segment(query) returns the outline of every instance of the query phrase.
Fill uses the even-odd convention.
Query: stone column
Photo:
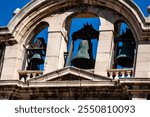
[[[2,71],[1,78],[1,80],[18,80],[19,78],[18,72],[17,71],[20,67],[21,66],[19,60],[20,62],[21,57],[20,59],[18,56],[21,52],[20,46],[17,44],[16,45],[10,46],[6,46],[4,60]]]
[[[67,45],[63,36],[61,32],[57,31],[59,32],[51,31],[53,32],[49,32],[47,47],[46,56],[45,65],[45,69],[44,73],[48,73],[64,67],[65,60],[64,57],[64,52],[66,52],[66,47]]]
[[[63,31],[62,25],[62,21],[59,21],[59,20],[58,16],[54,16],[56,17],[53,17],[53,19],[48,19],[48,20],[50,24],[48,31],[48,38],[47,47],[45,63],[44,70],[44,74],[47,73],[60,69],[64,67],[65,61],[64,52],[68,51],[67,50],[67,40],[65,39],[65,35]]]
[[[110,67],[111,61],[111,57],[112,53],[111,55],[113,48],[113,42],[112,44],[113,38],[113,30],[101,30],[99,37],[99,39],[97,53],[95,67],[95,74],[98,74],[103,76],[107,76],[107,71]]]
[[[135,77],[142,78],[150,78],[150,45],[148,44],[139,44],[138,46],[138,50],[136,64]]]

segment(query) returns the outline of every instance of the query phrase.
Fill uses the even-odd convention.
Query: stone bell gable
[[[129,0],[111,0],[107,1],[103,0],[56,0],[32,0],[20,10],[16,10],[12,19],[6,27],[0,27],[0,99],[150,99],[150,93],[149,89],[150,81],[150,55],[149,57],[150,49],[150,17],[145,17],[133,1]],[[98,22],[97,29],[95,27],[94,21],[89,23],[87,22],[82,24],[83,26],[71,33],[73,27],[74,29],[78,25],[73,25],[74,21],[78,18],[80,24],[85,19],[90,19],[90,18],[94,19]],[[46,36],[39,37],[39,33],[46,30]],[[87,61],[93,59],[92,68]],[[78,56],[77,62],[73,62],[73,58]],[[92,39],[95,39],[97,46],[93,44]],[[78,40],[81,41],[80,44],[76,45]],[[125,30],[121,31],[124,25]],[[94,52],[92,48],[97,48]],[[79,51],[75,54],[75,49]],[[81,48],[77,47],[81,44]],[[95,53],[95,57],[91,54]],[[85,31],[81,30],[87,28]],[[82,42],[86,44],[83,45]]]

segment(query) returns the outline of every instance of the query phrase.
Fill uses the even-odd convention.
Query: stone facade
[[[2,64],[0,78],[0,99],[98,99],[146,99],[150,99],[150,54],[149,56],[150,48],[150,17],[144,17],[136,5],[130,0],[111,0],[107,1],[103,0],[70,0],[72,1],[66,0],[33,0],[24,7],[24,8],[18,11],[10,22],[7,27],[0,27],[0,43],[5,45],[3,60],[0,59]],[[99,29],[98,45],[94,69],[90,70],[81,69],[71,66],[65,66],[66,59],[63,54],[67,52],[67,47],[69,40],[69,34],[72,18],[84,18],[88,17],[97,17],[101,22]],[[134,37],[136,45],[135,50],[134,64],[132,69],[121,69],[113,68],[114,51],[115,25],[118,21],[126,22],[130,28]],[[46,53],[46,57],[43,71],[31,70],[25,70],[25,56],[26,52],[25,48],[27,47],[31,40],[33,40],[39,32],[46,27],[48,27],[48,39]]]

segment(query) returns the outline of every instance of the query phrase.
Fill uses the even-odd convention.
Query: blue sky
[[[10,20],[11,20],[13,11],[17,8],[21,8],[27,3],[32,0],[1,0],[0,5],[0,26],[6,26]]]
[[[0,5],[0,26],[6,26],[12,17],[12,14],[15,9],[19,7],[20,8],[21,8],[27,3],[32,0],[1,0]],[[136,2],[143,12],[145,16],[148,16],[147,9],[147,8],[150,4],[150,0],[133,0]],[[141,2],[143,3],[140,3]]]

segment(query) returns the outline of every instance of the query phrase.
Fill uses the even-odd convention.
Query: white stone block
[[[52,72],[50,71],[54,71],[58,69],[59,59],[60,58],[56,57],[50,56],[52,57],[48,56],[47,55],[45,62],[45,67],[44,74],[47,73]]]
[[[97,61],[95,65],[95,73],[103,71],[103,72],[107,72],[107,68],[108,70],[109,68],[108,60],[107,62]]]
[[[150,69],[150,62],[137,62],[136,65],[136,71],[141,71],[148,72]]]
[[[150,62],[150,54],[147,52],[138,52],[137,55],[137,63],[140,62]]]
[[[150,78],[150,72],[146,72],[142,71],[143,72],[139,71],[136,71],[135,73],[135,77],[138,78]]]
[[[48,56],[59,56],[60,52],[61,44],[62,37],[60,33],[49,33],[48,42],[46,54]]]
[[[106,30],[112,30],[113,32],[114,28],[114,25],[110,22],[106,20],[102,20],[101,23],[101,28],[100,29],[101,31]]]
[[[100,61],[105,62],[103,61],[108,62],[109,62],[110,58],[110,53],[97,53],[96,57],[96,61]]]
[[[17,54],[18,50],[17,46],[7,46],[5,52],[5,58],[10,58],[17,57]]]
[[[15,78],[14,76],[17,72],[16,69],[16,64],[17,58],[12,58],[10,59],[5,59],[4,62],[2,71],[1,78],[3,80],[9,80],[18,79],[18,77]]]
[[[142,52],[146,52],[150,53],[150,44],[142,44],[138,46],[138,53]]]
[[[100,41],[100,43],[99,43],[97,52],[110,52],[112,47],[111,46],[111,42],[108,40],[102,40],[104,41]]]

